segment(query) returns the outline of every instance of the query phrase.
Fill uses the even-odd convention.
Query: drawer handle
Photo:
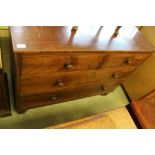
[[[56,96],[53,95],[52,98],[53,102],[54,101],[57,99]]]
[[[124,61],[128,64],[130,64],[134,61],[130,58],[128,58]]]
[[[112,76],[115,80],[116,79],[120,77],[119,76],[117,73],[113,73]]]
[[[64,85],[65,84],[61,81],[58,81],[57,84],[58,87],[63,87]]]
[[[63,66],[67,69],[72,69],[73,65],[72,64],[68,64],[68,63]]]

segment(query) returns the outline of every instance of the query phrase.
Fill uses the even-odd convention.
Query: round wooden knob
[[[113,72],[112,76],[115,80],[116,79],[120,76],[118,74],[114,73]]]
[[[128,64],[130,64],[134,61],[130,58],[128,58],[124,61]]]
[[[53,95],[52,98],[53,102],[54,101],[57,99],[56,96]]]
[[[57,84],[58,87],[63,87],[64,85],[65,84],[61,81],[58,81]]]
[[[66,69],[72,69],[73,67],[73,65],[71,64],[66,64],[64,65]]]

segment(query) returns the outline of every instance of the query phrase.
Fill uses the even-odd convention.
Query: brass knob
[[[114,73],[113,72],[112,76],[115,80],[116,79],[120,76],[118,74]]]
[[[57,99],[56,96],[53,95],[52,98],[53,102],[54,101]]]
[[[63,66],[67,69],[72,69],[73,65],[72,64],[68,64],[68,63]]]
[[[130,58],[128,58],[124,61],[128,64],[130,64],[134,61]]]
[[[57,84],[58,87],[63,87],[64,85],[65,84],[61,81],[58,81]]]

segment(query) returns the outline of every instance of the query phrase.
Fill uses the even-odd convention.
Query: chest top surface
[[[47,51],[54,52],[61,52],[65,51],[72,52],[78,51],[83,52],[89,51],[96,52],[102,52],[109,51],[113,52],[117,51],[144,52],[150,52],[155,51],[155,49],[143,36],[136,27],[122,27],[119,31],[119,35],[116,37],[112,37],[116,27],[112,27],[107,26],[103,27],[97,26],[96,27],[92,26],[88,27],[80,26],[76,32],[71,31],[72,26],[19,26],[17,27],[11,27],[10,29],[13,46],[13,51],[16,52],[49,52]]]

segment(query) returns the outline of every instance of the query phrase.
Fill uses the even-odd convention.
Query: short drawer
[[[85,85],[98,82],[107,82],[119,79],[123,79],[131,73],[135,68],[136,67],[131,67],[127,68],[114,68],[116,69],[111,68],[107,68],[103,70],[97,71],[89,71],[81,72],[83,71],[77,72],[60,73],[50,76],[36,76],[25,78],[21,78],[19,86],[20,86],[20,93],[23,94],[29,94],[39,92],[44,92],[51,91],[68,87],[74,86]]]
[[[100,83],[91,85],[75,87],[73,88],[67,88],[60,90],[55,91],[48,93],[37,94],[22,96],[20,99],[20,103],[18,106],[19,110],[24,110],[35,107],[41,106],[58,103],[65,101],[91,96],[96,95],[103,94],[103,95],[108,93],[113,90],[116,86],[120,84],[119,80],[114,82],[108,83]]]
[[[22,54],[21,57],[21,62],[17,64],[20,64],[20,67],[16,67],[18,68],[17,74],[21,75],[22,76],[45,75],[49,75],[58,72],[67,72],[78,71],[91,70],[95,70],[102,69],[106,67],[119,67],[136,66],[142,63],[149,55],[148,53],[131,53],[125,52],[121,53],[109,52],[104,52],[99,53],[70,53],[59,53],[53,54],[55,53],[41,54]]]

